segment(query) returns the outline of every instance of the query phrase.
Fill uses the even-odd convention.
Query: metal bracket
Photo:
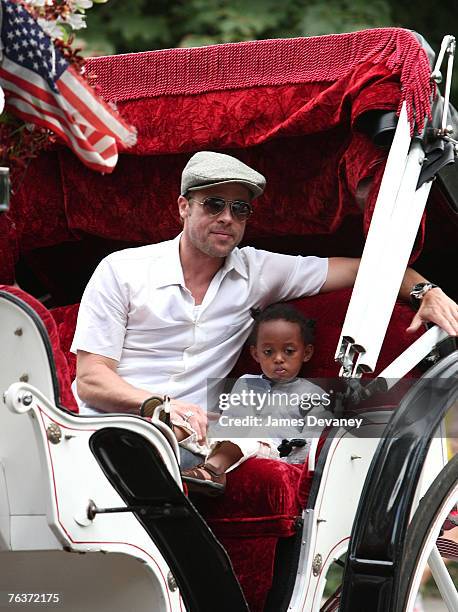
[[[455,37],[451,35],[448,35],[443,38],[440,51],[433,71],[431,75],[431,80],[437,83],[442,82],[442,76],[440,69],[446,54],[448,55],[444,97],[444,105],[440,133],[441,136],[448,136],[453,132],[453,128],[447,125],[449,109],[450,93],[454,59],[456,47],[456,41]]]
[[[354,340],[348,336],[344,336],[337,356],[335,360],[340,362],[342,366],[338,375],[344,378],[355,377],[360,378],[363,372],[355,367],[361,354],[365,352],[364,348],[354,343]]]
[[[160,505],[151,505],[129,506],[109,508],[98,508],[93,500],[90,500],[87,508],[87,518],[92,521],[97,514],[105,514],[129,512],[137,513],[143,516],[147,516],[151,518],[156,518],[160,519],[165,518],[187,518],[190,514],[187,508],[181,505],[177,505],[165,502]]]

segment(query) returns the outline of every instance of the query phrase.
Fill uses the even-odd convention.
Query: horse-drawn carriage
[[[454,261],[457,189],[453,141],[442,117],[426,53],[415,34],[396,28],[316,38],[265,41],[97,58],[87,64],[105,98],[116,102],[123,117],[138,128],[138,141],[109,177],[90,172],[64,147],[44,152],[30,165],[15,190],[9,215],[0,216],[1,290],[0,296],[1,346],[0,387],[5,399],[0,415],[0,588],[3,606],[40,604],[70,610],[241,611],[320,610],[412,610],[427,558],[449,610],[458,610],[458,596],[443,559],[458,560],[453,527],[458,494],[458,462],[448,461],[443,420],[457,396],[457,354],[444,332],[437,328],[409,336],[404,332],[413,315],[409,305],[395,302],[404,269],[410,260],[453,296],[455,277],[444,273],[444,261]],[[359,411],[366,416],[361,430],[333,429],[317,440],[307,463],[301,466],[254,458],[229,475],[224,499],[190,501],[182,491],[176,439],[160,419],[118,414],[79,416],[70,387],[76,364],[69,350],[82,290],[99,259],[115,249],[171,239],[180,229],[176,206],[180,173],[191,153],[203,149],[227,151],[258,169],[267,177],[268,186],[247,229],[246,244],[286,253],[360,256],[367,235],[362,264],[353,295],[346,291],[296,300],[296,306],[317,320],[317,352],[302,374],[310,378],[337,379],[340,368],[341,392],[334,409]],[[342,585],[322,602],[329,567],[347,553]],[[418,378],[405,393],[383,394],[405,376]],[[243,351],[233,373],[256,371],[256,366]],[[431,190],[428,215],[422,215]],[[33,296],[45,296],[47,308]]]

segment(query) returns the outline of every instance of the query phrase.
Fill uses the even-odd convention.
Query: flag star
[[[35,47],[38,45],[37,41],[33,39],[31,39],[30,42],[31,45]]]
[[[14,37],[14,33],[12,32],[8,32],[7,37],[9,39],[13,39]]]
[[[19,42],[18,44],[17,42],[13,44],[13,49],[16,51],[18,51],[20,47]]]
[[[27,40],[23,39],[21,43],[23,47],[27,47],[29,43],[28,42]]]
[[[34,57],[34,53],[33,51],[29,51],[27,54],[28,57],[32,59]]]
[[[65,65],[67,63],[65,59],[66,58],[61,57],[63,58],[60,58],[59,62],[61,65]]]
[[[40,30],[38,33],[38,38],[41,39],[44,37],[44,32]]]
[[[25,58],[26,57],[22,54],[19,54],[18,56],[18,60],[19,62],[23,62]]]
[[[21,35],[21,31],[18,29],[17,28],[14,32],[15,35],[16,33],[16,36],[20,36]]]
[[[27,28],[23,27],[25,28],[22,28],[22,33],[25,35],[29,34],[28,33],[28,32]]]
[[[9,4],[6,8],[7,12],[10,13],[14,12],[14,8],[10,5]]]
[[[33,62],[33,68],[36,70],[38,70],[38,64],[37,62]]]
[[[39,44],[39,48],[42,50],[46,49],[45,48],[45,44],[44,43],[40,43],[42,44]]]
[[[18,23],[22,23],[24,22],[24,18],[22,17],[17,17],[15,21]]]
[[[37,49],[36,51],[36,55],[39,57],[43,56],[42,55],[42,51],[41,53],[40,49]]]

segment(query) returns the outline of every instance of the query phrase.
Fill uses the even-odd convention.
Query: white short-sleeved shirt
[[[249,309],[265,307],[271,303],[316,294],[327,278],[328,260],[324,258],[282,255],[247,247],[233,250],[211,281],[202,303],[197,309],[192,295],[185,285],[179,254],[179,234],[174,240],[115,252],[103,259],[90,279],[82,298],[71,351],[83,350],[119,361],[117,374],[136,387],[195,403],[205,408],[212,405],[217,389],[207,391],[207,380],[225,377],[231,371],[250,332],[253,320]],[[81,413],[93,411],[79,399]]]

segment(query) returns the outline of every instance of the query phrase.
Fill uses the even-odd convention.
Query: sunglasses
[[[192,197],[188,200],[193,200],[202,206],[205,212],[210,216],[216,216],[222,213],[229,204],[231,213],[237,220],[246,220],[253,212],[253,208],[250,203],[242,200],[226,200],[220,197],[208,197],[201,201]]]

